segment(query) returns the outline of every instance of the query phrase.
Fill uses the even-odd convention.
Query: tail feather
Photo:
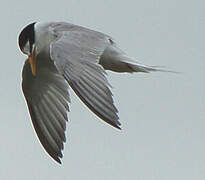
[[[99,62],[103,67],[105,70],[109,70],[117,72],[131,72],[129,73],[136,72],[142,72],[146,73],[159,71],[160,72],[164,72],[179,73],[174,71],[169,70],[165,70],[167,69],[161,66],[150,66],[144,65],[136,61],[134,58],[130,57],[126,54],[120,49],[116,46],[113,45],[106,48],[101,57]]]
[[[135,64],[131,63],[127,63],[127,66],[131,69],[132,69],[133,72],[143,72],[145,73],[154,72],[158,71],[156,72],[165,72],[174,73],[178,73],[178,72],[170,70],[165,69],[163,66],[149,66],[136,63]]]

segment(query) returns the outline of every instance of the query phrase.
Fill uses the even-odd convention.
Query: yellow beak
[[[35,48],[33,53],[33,55],[32,53],[29,57],[29,60],[31,68],[31,69],[33,76],[36,76],[36,65],[35,52],[36,54],[35,50]]]

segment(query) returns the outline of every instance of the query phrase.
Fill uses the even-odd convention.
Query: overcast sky
[[[3,0],[0,7],[0,37],[1,59],[0,81],[1,85],[0,92],[1,97],[0,106],[1,121],[0,126],[1,157],[0,174],[0,179],[18,180],[16,179],[43,180],[47,179],[52,180],[62,179],[67,180],[123,180],[127,179],[148,180],[205,180],[205,75],[204,71],[205,67],[205,2],[201,0],[128,0],[124,1],[114,0],[110,1],[106,0],[59,0],[55,1],[39,0],[32,1],[24,0],[19,1]],[[120,120],[122,124],[122,131],[117,130],[102,121],[89,111],[71,90],[72,103],[70,106],[69,121],[66,132],[67,140],[64,151],[63,164],[59,165],[50,158],[39,142],[33,128],[21,88],[21,71],[26,57],[20,52],[17,43],[18,34],[24,26],[33,21],[65,21],[84,26],[106,33],[113,37],[127,53],[143,63],[151,65],[161,65],[183,73],[179,74],[163,73],[137,74],[120,74],[108,72],[108,78],[113,87],[113,91],[115,104],[119,110]]]

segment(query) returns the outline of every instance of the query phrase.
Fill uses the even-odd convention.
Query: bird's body
[[[143,72],[158,71],[158,69],[140,64],[132,59],[118,47],[115,42],[110,36],[79,26],[62,22],[50,22],[48,23],[33,23],[24,28],[19,37],[19,46],[22,51],[29,56],[25,63],[23,70],[23,78],[22,87],[28,106],[33,124],[36,132],[42,144],[47,152],[59,163],[62,156],[63,143],[66,140],[65,135],[67,116],[69,109],[68,104],[70,100],[68,89],[69,85],[79,97],[88,107],[92,111],[103,120],[116,128],[120,129],[120,125],[119,118],[117,114],[117,110],[113,103],[112,94],[110,90],[110,86],[106,78],[105,70],[109,70],[117,72]]]

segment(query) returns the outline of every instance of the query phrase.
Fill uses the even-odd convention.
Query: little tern
[[[118,115],[118,111],[113,102],[112,94],[110,89],[111,87],[107,79],[105,70],[120,72],[127,72],[131,73],[136,72],[165,71],[152,66],[146,66],[136,61],[119,48],[112,37],[105,34],[72,24],[64,22],[56,22],[38,23],[34,22],[26,26],[21,32],[18,39],[20,50],[28,56],[23,67],[22,78],[22,88],[28,107],[34,128],[42,145],[50,156],[59,163],[61,163],[62,153],[66,139],[65,135],[67,116],[69,109],[70,98],[68,88],[71,87],[77,95],[87,106],[91,111],[95,113],[98,117],[114,127],[120,129],[120,124]]]

